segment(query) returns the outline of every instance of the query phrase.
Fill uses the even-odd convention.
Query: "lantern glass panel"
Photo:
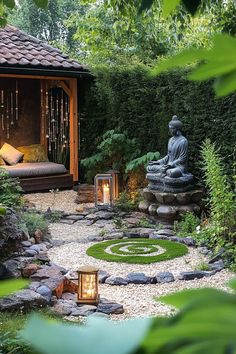
[[[113,204],[113,178],[111,174],[102,174],[100,175],[96,175],[95,178],[95,206],[98,207],[106,207],[104,208],[111,207]]]
[[[96,299],[96,278],[95,274],[81,274],[81,298],[84,299]]]

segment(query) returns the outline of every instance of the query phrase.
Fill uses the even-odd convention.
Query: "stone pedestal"
[[[178,193],[165,192],[159,191],[155,189],[145,188],[142,193],[144,200],[139,205],[140,211],[144,212],[156,217],[160,221],[166,221],[173,222],[180,219],[183,214],[190,212],[200,215],[201,211],[201,204],[202,198],[204,194],[203,190],[196,188],[190,191]]]

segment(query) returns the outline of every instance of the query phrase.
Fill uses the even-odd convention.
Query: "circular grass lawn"
[[[95,258],[111,262],[118,262],[136,264],[148,264],[173,259],[185,255],[188,251],[187,247],[182,244],[170,241],[165,240],[147,239],[134,239],[112,240],[100,242],[95,244],[87,249],[87,255],[91,256]]]

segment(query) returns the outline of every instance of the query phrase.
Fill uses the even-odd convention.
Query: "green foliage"
[[[185,255],[188,251],[187,247],[182,244],[164,240],[146,239],[123,239],[121,240],[114,240],[102,242],[93,245],[87,249],[87,254],[95,258],[105,260],[109,262],[118,262],[134,264],[147,264],[164,261]],[[165,252],[157,255],[151,255],[158,250],[158,246],[159,246],[165,249]],[[130,248],[128,254],[120,249],[122,243],[122,247],[126,246]],[[111,252],[115,252],[113,254],[105,252],[107,247],[110,247]],[[144,255],[150,253],[150,255],[146,256]]]
[[[223,236],[225,240],[230,240],[232,237],[232,232],[235,225],[236,206],[235,201],[235,194],[232,190],[230,185],[225,174],[225,170],[218,150],[215,145],[211,143],[208,138],[204,143],[202,149],[203,167],[205,183],[209,191],[209,202],[211,222],[215,228],[217,241],[220,236]]]
[[[4,169],[0,168],[0,204],[4,205],[9,207],[16,208],[22,205],[23,204],[22,195],[21,197],[22,192],[22,188],[20,187],[19,180],[15,178],[11,178],[8,174]]]
[[[152,228],[159,229],[159,225],[151,223],[151,222],[148,218],[144,216],[144,217],[141,218],[138,222],[136,226],[138,227],[145,228]]]
[[[88,326],[65,325],[57,323],[51,323],[35,315],[36,316],[32,316],[22,333],[23,338],[39,351],[45,354],[79,354],[127,354],[135,351],[148,330],[151,320],[149,319],[137,319],[130,321],[123,322],[122,324],[115,324],[107,320],[95,318],[91,319],[88,319]],[[134,325],[136,329],[136,335],[133,335]],[[36,332],[38,336],[34,336]]]
[[[9,22],[20,29],[40,39],[48,41],[51,44],[58,47],[66,52],[70,52],[70,54],[77,50],[78,42],[72,38],[76,29],[73,27],[68,28],[64,22],[77,10],[79,14],[81,8],[79,0],[49,0],[46,8],[39,7],[31,0],[18,0],[18,5],[9,15]],[[46,3],[46,0],[41,1]]]
[[[196,270],[204,271],[208,271],[211,270],[208,263],[204,262],[201,262],[196,268]]]
[[[118,199],[115,202],[115,206],[120,210],[126,212],[134,211],[138,209],[138,205],[140,201],[140,197],[139,197],[138,193],[135,193],[121,192]]]
[[[20,290],[28,285],[29,281],[24,279],[16,279],[12,280],[9,280],[1,281],[0,286],[0,297],[3,297],[8,295],[19,290]]]
[[[151,151],[159,151],[162,156],[166,153],[168,137],[168,124],[173,114],[177,114],[184,123],[184,133],[189,141],[189,170],[199,177],[199,156],[201,143],[208,137],[220,147],[227,170],[227,175],[232,175],[232,156],[236,138],[236,122],[235,118],[236,110],[236,94],[225,98],[216,98],[209,82],[203,83],[192,82],[185,80],[186,72],[178,71],[163,74],[156,77],[150,77],[148,68],[143,65],[127,66],[99,67],[93,72],[96,77],[90,89],[87,91],[83,108],[83,118],[81,122],[81,158],[97,154],[96,145],[102,135],[109,129],[127,132],[128,137],[137,141],[140,152],[136,157]]]
[[[19,332],[25,325],[30,315],[21,311],[14,311],[14,313],[10,312],[0,312],[0,354],[36,354],[36,351],[31,349],[22,339],[19,334]],[[37,313],[43,316],[47,319],[52,320],[58,319],[58,317],[49,310],[51,309],[47,309],[38,309]]]
[[[235,308],[236,298],[235,294],[229,294],[225,292],[213,289],[207,289],[185,290],[176,294],[165,296],[158,299],[165,303],[179,308],[180,312],[173,317],[162,322],[155,320],[152,328],[146,337],[142,347],[146,352],[158,354],[168,352],[168,354],[187,353],[196,354],[201,353],[216,354],[222,354],[227,353],[230,347],[232,353],[234,353],[236,344],[235,339],[235,329],[234,325],[235,319]],[[231,286],[235,291],[235,280]]]
[[[49,322],[35,316],[30,319],[25,328],[22,335],[25,340],[42,353],[49,354],[59,354],[63,353],[74,354],[111,354],[127,354],[131,353],[140,354],[161,354],[165,353],[172,354],[216,354],[235,353],[236,341],[236,280],[229,284],[235,293],[230,293],[210,288],[202,289],[186,290],[173,294],[158,298],[161,302],[178,308],[179,312],[170,317],[162,318],[127,320],[122,323],[115,324],[111,322],[100,319],[89,320],[88,325],[80,327]]]
[[[23,213],[22,214],[22,219],[21,217],[22,223],[22,228],[28,232],[30,236],[34,236],[35,231],[38,229],[43,232],[44,237],[48,232],[48,227],[49,223],[48,222],[45,218],[44,215],[36,213],[29,212],[25,212]]]
[[[154,160],[158,160],[160,156],[160,153],[158,152],[148,152],[148,153],[144,155],[129,162],[126,166],[125,173],[130,173],[128,172],[134,171],[138,169],[146,166],[148,162]]]
[[[128,134],[116,132],[115,130],[110,130],[102,135],[102,140],[97,147],[97,153],[89,158],[86,158],[81,161],[81,165],[86,169],[86,176],[89,181],[91,181],[97,173],[105,172],[110,169],[118,170],[123,177],[126,164],[132,158],[139,153],[135,139],[129,139],[127,135]]]
[[[44,215],[44,216],[50,223],[54,223],[58,221],[62,218],[63,212],[55,210],[49,211],[47,211]]]
[[[167,70],[180,66],[186,66],[186,64],[193,63],[200,60],[201,62],[193,72],[189,75],[189,79],[199,81],[210,80],[208,79],[216,78],[214,85],[215,92],[219,96],[224,96],[236,90],[236,64],[234,59],[236,54],[236,39],[226,34],[215,34],[213,42],[213,46],[210,50],[204,49],[188,49],[160,63],[153,71],[153,75],[159,74]]]
[[[184,237],[189,236],[194,233],[196,232],[196,228],[200,225],[200,220],[195,214],[188,212],[189,213],[185,213],[182,218],[181,221],[177,222],[177,220],[174,224],[174,227],[175,231],[179,237]]]
[[[6,215],[6,208],[4,206],[0,205],[0,216],[2,216]]]

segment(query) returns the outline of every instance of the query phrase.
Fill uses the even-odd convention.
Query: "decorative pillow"
[[[35,144],[27,146],[23,146],[16,148],[24,155],[23,160],[23,162],[27,163],[34,162],[47,162],[49,161],[45,150],[44,146],[39,144]]]
[[[6,165],[6,164],[2,157],[0,155],[0,166],[5,165]]]
[[[18,163],[22,158],[23,157],[23,153],[19,151],[9,144],[5,143],[4,144],[0,150],[0,157],[1,157],[10,165],[14,165]]]

